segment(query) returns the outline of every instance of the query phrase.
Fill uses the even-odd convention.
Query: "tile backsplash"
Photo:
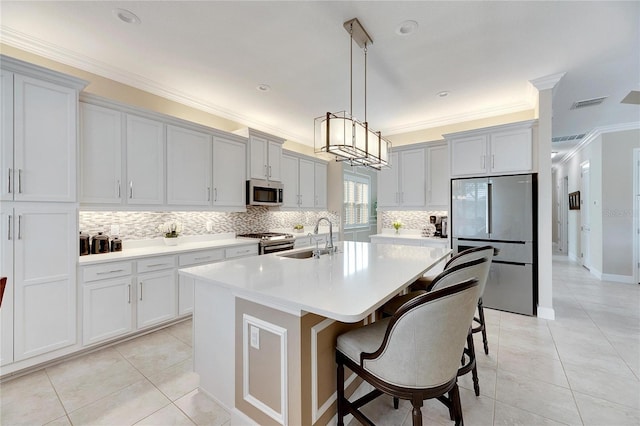
[[[184,228],[182,235],[197,235],[230,232],[240,233],[262,232],[280,228],[292,228],[296,223],[312,227],[320,217],[327,217],[336,225],[340,223],[340,217],[335,212],[321,211],[273,211],[266,207],[247,206],[247,212],[227,212],[193,211],[178,212],[124,211],[111,212],[107,211],[80,211],[79,217],[80,231],[92,235],[101,232],[111,235],[111,225],[119,226],[118,236],[124,240],[133,240],[155,238],[162,237],[161,232],[157,230],[158,225],[168,221],[175,220],[180,221]],[[211,225],[211,232],[207,231],[206,226],[209,221]]]
[[[403,229],[422,229],[423,226],[429,223],[429,216],[433,215],[444,216],[448,215],[447,211],[381,211],[378,216],[382,221],[382,228],[392,228],[392,223],[398,219],[403,225]]]

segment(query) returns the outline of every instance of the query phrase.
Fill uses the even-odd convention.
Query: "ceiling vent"
[[[640,91],[630,91],[628,95],[620,102],[627,104],[640,105]]]
[[[585,137],[585,133],[581,134],[566,136],[556,137],[552,138],[552,142],[554,143],[559,142],[564,142],[577,141]]]
[[[602,97],[585,100],[579,101],[574,102],[570,109],[573,110],[587,107],[594,106],[601,104],[607,97],[607,96],[603,97]]]

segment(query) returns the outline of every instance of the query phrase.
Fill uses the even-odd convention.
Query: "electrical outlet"
[[[120,230],[119,225],[111,225],[111,227],[110,234],[113,236],[119,236]]]
[[[211,221],[207,221],[206,224],[206,230],[207,232],[211,232],[213,228],[213,222]]]
[[[259,328],[258,328],[254,326],[250,326],[250,341],[251,347],[256,348],[254,349],[259,349]]]

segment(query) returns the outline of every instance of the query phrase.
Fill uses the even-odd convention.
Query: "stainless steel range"
[[[263,232],[265,233],[256,233],[240,234],[236,236],[240,238],[260,239],[259,250],[259,254],[267,254],[282,251],[289,250],[294,248],[295,237],[292,234],[284,233]]]

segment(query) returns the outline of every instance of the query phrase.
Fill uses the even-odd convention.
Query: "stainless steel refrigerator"
[[[494,256],[483,298],[483,303],[485,307],[529,315],[535,315],[537,303],[537,183],[535,174],[476,178],[452,179],[451,225],[452,245],[454,253],[473,247],[491,245],[500,250],[498,255]]]

